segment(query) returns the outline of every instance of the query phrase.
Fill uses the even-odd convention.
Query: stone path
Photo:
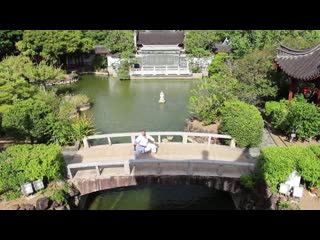
[[[265,128],[264,127],[263,136],[263,141],[261,145],[260,144],[260,148],[263,148],[271,146],[277,146],[274,141],[270,134],[269,135],[269,131]]]

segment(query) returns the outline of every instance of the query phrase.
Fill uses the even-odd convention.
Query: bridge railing
[[[166,165],[170,164],[181,166],[184,172],[183,176],[184,175],[192,175],[194,172],[194,168],[198,168],[202,164],[208,164],[212,165],[217,166],[217,170],[215,174],[221,176],[223,175],[223,170],[220,169],[223,167],[234,167],[242,174],[247,174],[253,171],[256,163],[244,162],[223,161],[219,160],[203,160],[199,159],[181,160],[172,160],[150,159],[137,159],[139,160],[111,161],[99,161],[79,163],[68,164],[67,167],[69,177],[72,179],[75,176],[72,172],[73,169],[77,170],[81,170],[91,168],[96,168],[97,177],[101,175],[101,170],[105,168],[112,167],[123,167],[124,173],[126,175],[132,175],[132,169],[137,166],[144,164],[149,164],[156,165],[156,169],[158,173],[166,174],[166,170],[162,171],[162,164]],[[188,167],[183,167],[184,164]],[[181,170],[180,168],[177,170]]]
[[[207,137],[208,139],[207,144],[211,145],[211,140],[214,139],[222,139],[231,140],[230,143],[230,147],[235,147],[235,142],[233,138],[229,135],[215,134],[206,133],[186,132],[148,132],[149,135],[153,136],[157,136],[158,143],[161,143],[161,136],[180,136],[182,137],[182,141],[183,145],[188,143],[188,138],[191,137]],[[132,132],[134,133],[116,133],[108,134],[94,135],[83,138],[83,143],[85,148],[89,148],[90,147],[89,140],[102,139],[107,139],[108,141],[108,145],[112,145],[112,138],[127,137],[125,138],[130,137],[131,139],[131,143],[133,144],[135,140],[135,138],[141,133],[137,132]]]

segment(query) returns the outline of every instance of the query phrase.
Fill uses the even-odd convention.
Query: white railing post
[[[124,171],[126,175],[130,175],[131,171],[130,170],[130,164],[129,160],[125,160],[124,163]]]
[[[185,132],[183,135],[183,144],[187,144],[187,138],[188,136]]]
[[[153,75],[156,75],[156,67],[154,65],[153,70]]]
[[[168,66],[166,64],[165,75],[168,75]]]
[[[89,148],[88,140],[87,137],[84,137],[83,140],[84,148]]]
[[[95,167],[97,172],[97,176],[100,176],[100,170],[98,165],[95,166],[97,167]]]
[[[145,67],[141,66],[141,75],[144,75],[144,68]]]
[[[131,143],[134,144],[135,140],[135,136],[131,136]]]
[[[71,179],[73,178],[71,170],[69,167],[69,165],[67,168],[68,174]]]
[[[212,144],[211,143],[211,136],[209,136],[208,139],[208,145]]]
[[[161,135],[158,135],[158,143],[161,143]]]
[[[111,140],[111,138],[110,137],[106,138],[108,139],[108,145],[111,146],[112,145]]]
[[[230,142],[230,147],[235,148],[236,144],[235,146],[235,140],[232,138]]]

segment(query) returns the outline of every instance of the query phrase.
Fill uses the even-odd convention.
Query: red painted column
[[[289,89],[288,101],[291,102],[294,94],[295,83],[295,79],[291,78],[291,81]]]

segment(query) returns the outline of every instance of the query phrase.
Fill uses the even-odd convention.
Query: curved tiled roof
[[[278,50],[277,56],[275,60],[279,67],[288,75],[296,79],[303,80],[312,80],[320,77],[320,44],[317,45],[311,48],[299,50],[290,48],[281,44]]]
[[[184,32],[178,32],[165,31],[161,32],[138,32],[137,39],[137,44],[150,45],[175,45],[183,43],[184,39]]]

